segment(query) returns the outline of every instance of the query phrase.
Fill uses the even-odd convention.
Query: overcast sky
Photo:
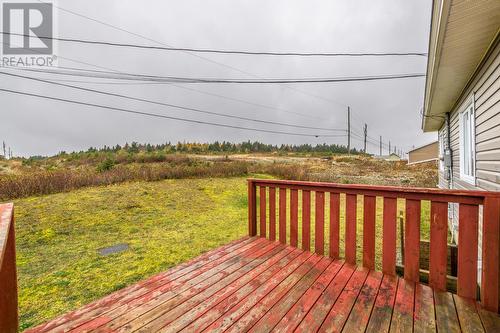
[[[268,51],[331,52],[427,52],[431,9],[431,0],[421,1],[382,0],[358,1],[232,0],[124,1],[73,0],[56,3],[61,7],[173,46],[182,47]],[[76,83],[82,86],[234,115],[311,126],[346,128],[347,104],[353,111],[353,131],[361,135],[364,123],[368,124],[368,135],[406,149],[433,141],[436,133],[422,134],[420,112],[423,103],[425,78],[405,79],[363,82],[274,85],[182,84],[188,89],[170,85],[111,85]],[[268,143],[347,143],[347,138],[309,138],[222,128],[163,119],[155,119],[51,101],[0,93],[0,140],[5,140],[17,156],[44,155],[128,142],[156,143],[184,141],[233,141],[256,140]],[[184,53],[75,44],[58,42],[56,52],[60,56],[58,65],[93,69],[97,68],[66,60],[70,59],[120,71],[154,75],[253,79],[247,73],[264,78],[293,78],[359,76],[404,73],[425,73],[427,59],[423,57],[344,57],[281,57]],[[110,97],[16,79],[1,77],[0,88],[7,88],[192,119],[274,130],[329,134],[323,131],[295,129],[205,115]],[[154,45],[153,42],[56,9],[57,19],[56,36],[62,37]],[[206,94],[207,92],[267,106],[261,107]],[[369,144],[369,152],[378,153],[378,147]],[[55,79],[54,75],[32,74],[39,77]],[[362,147],[362,142],[353,138],[354,147]]]

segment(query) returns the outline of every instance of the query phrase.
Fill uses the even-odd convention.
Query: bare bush
[[[70,169],[51,171],[39,171],[26,174],[1,176],[0,181],[0,201],[23,197],[69,191],[83,187],[90,186],[106,185],[124,182],[141,180],[146,181],[153,181],[165,179],[240,176],[246,175],[248,170],[248,164],[244,162],[234,162],[232,163],[182,163],[174,165],[168,163],[146,164],[129,166],[125,165],[118,165],[108,170],[97,170],[93,168]]]

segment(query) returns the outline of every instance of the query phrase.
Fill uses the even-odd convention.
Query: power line
[[[315,134],[299,133],[279,131],[269,130],[247,127],[225,124],[196,120],[171,116],[127,109],[91,103],[72,100],[50,96],[31,93],[1,88],[0,87],[0,92],[3,92],[28,96],[57,101],[98,108],[120,112],[152,117],[169,119],[174,120],[192,123],[237,129],[269,133],[308,137],[343,137],[346,135],[325,135]]]
[[[135,82],[129,83],[127,82],[126,84],[169,84],[169,86],[173,86],[181,89],[193,91],[203,94],[217,97],[259,107],[263,108],[270,109],[292,114],[298,115],[303,117],[312,118],[323,120],[327,120],[327,119],[314,116],[280,108],[270,106],[258,103],[248,101],[227,96],[204,91],[190,87],[179,85],[173,83],[155,82]],[[94,64],[58,55],[58,58],[67,60],[72,62],[77,63],[84,65],[107,70],[116,73],[124,74],[123,72],[107,67]],[[55,66],[53,67],[60,68],[64,68],[78,70],[82,70],[82,69],[67,67]],[[9,66],[9,68],[19,70],[29,70],[27,69],[22,69],[17,67]],[[124,84],[126,83],[122,83],[114,82],[112,84]],[[99,84],[111,84],[107,82],[103,82]],[[28,51],[33,53],[33,51],[29,50]],[[89,71],[94,71],[92,70],[86,70]],[[6,44],[3,42],[4,46]]]
[[[98,23],[130,34],[159,44],[169,46],[164,43],[155,40],[147,37],[127,30],[119,27],[114,26],[105,22],[89,17],[61,7],[54,6],[60,10]],[[255,77],[259,77],[252,74],[231,66],[218,62],[206,58],[186,51],[186,53],[212,63],[246,74]],[[330,102],[341,104],[345,106],[345,104],[337,102],[319,95],[312,94],[308,92],[297,89],[291,86],[283,85],[285,88],[297,91],[310,96]],[[39,2],[44,3],[42,0],[38,0]]]
[[[294,114],[299,116],[321,120],[328,120],[328,119],[305,114],[280,108],[253,102],[223,95],[205,91],[193,88],[166,82],[109,82],[95,81],[77,80],[57,79],[51,78],[50,81],[55,82],[78,83],[86,84],[109,85],[167,85],[186,90],[197,92],[205,95],[212,96],[240,103],[267,109],[274,110],[291,114]],[[13,67],[8,69],[14,69]]]
[[[172,46],[162,42],[148,37],[108,23],[61,7],[59,6],[54,6],[58,9],[65,12],[100,24],[129,34],[167,47],[172,47]],[[217,65],[254,77],[259,78],[259,76],[253,74],[230,65],[219,62],[213,60],[191,52],[183,51],[187,54]],[[318,99],[334,104],[339,104],[346,108],[347,104],[332,100],[329,98],[308,92],[298,88],[284,84],[279,85],[283,87]],[[46,3],[41,0],[38,0],[40,3]]]
[[[167,103],[141,98],[124,95],[105,91],[81,87],[62,83],[59,83],[48,80],[21,75],[3,72],[0,71],[0,75],[7,75],[13,77],[21,78],[69,88],[110,96],[123,98],[143,102],[174,108],[190,111],[207,114],[230,118],[255,122],[288,127],[329,131],[340,131],[345,132],[345,129],[337,129],[299,125],[255,119],[246,117],[231,115],[194,108],[188,107]]]
[[[59,6],[53,6],[62,11],[100,24],[113,29],[130,34],[130,35],[168,47],[173,47],[165,43],[148,37],[108,23],[76,12]],[[259,78],[259,76],[224,63],[218,62],[213,60],[194,53],[183,51],[187,54],[217,65],[242,73],[248,75],[252,77]],[[297,88],[292,86],[285,85],[281,85],[282,87],[319,99],[334,104],[342,105],[344,107],[348,106],[346,104],[318,95]],[[41,3],[46,3],[41,0],[37,0]]]
[[[52,40],[75,43],[97,45],[117,47],[122,47],[142,49],[152,50],[173,51],[193,52],[198,53],[234,54],[247,55],[280,56],[300,56],[309,57],[313,56],[328,57],[354,57],[371,56],[375,57],[386,56],[417,56],[426,57],[428,53],[412,52],[369,52],[367,53],[359,52],[287,52],[235,50],[209,49],[195,48],[188,48],[164,46],[143,45],[137,44],[111,42],[107,41],[100,41],[84,39],[58,37],[40,36],[32,36],[24,34],[0,31],[2,34]]]
[[[374,76],[345,77],[323,78],[311,78],[289,79],[263,79],[265,80],[239,79],[209,78],[183,77],[171,76],[165,76],[138,74],[124,73],[120,74],[101,71],[91,71],[94,73],[81,73],[85,70],[80,69],[77,73],[66,71],[59,71],[43,69],[33,69],[31,68],[27,71],[41,72],[61,75],[80,76],[107,79],[134,80],[149,82],[201,83],[244,84],[279,84],[302,83],[331,83],[340,82],[363,81],[383,80],[425,77],[424,73],[393,74],[389,74]]]

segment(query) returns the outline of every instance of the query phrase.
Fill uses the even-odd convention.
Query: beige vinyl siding
[[[471,83],[463,93],[460,101],[452,112],[450,118],[450,127],[451,147],[453,154],[453,173],[452,188],[459,189],[479,189],[500,191],[500,47],[498,43],[493,51]],[[474,93],[476,142],[476,185],[471,184],[460,179],[460,153],[459,112],[469,100]],[[444,178],[444,173],[440,172],[439,186],[444,188],[448,187],[448,183]],[[440,131],[446,131],[445,125]]]
[[[411,163],[417,163],[419,162],[432,160],[438,158],[439,150],[438,142],[433,142],[433,143],[414,149],[408,153],[409,157],[408,158],[408,162]]]
[[[450,114],[450,142],[453,156],[452,161],[452,182],[445,180],[445,172],[439,171],[439,187],[443,188],[466,189],[472,190],[479,189],[493,191],[500,191],[500,48],[498,41],[489,57],[483,64],[463,93],[459,102]],[[460,137],[459,114],[474,95],[475,117],[475,138],[476,160],[475,185],[460,179]],[[450,229],[456,242],[458,237],[458,205],[451,203],[449,212],[450,222]],[[445,141],[447,140],[445,123],[439,132],[444,134]],[[480,226],[479,234],[480,243],[482,238],[482,229]],[[482,218],[482,209],[480,209],[480,221]]]

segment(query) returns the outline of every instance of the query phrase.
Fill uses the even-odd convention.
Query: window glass
[[[474,163],[475,153],[474,144],[475,140],[474,135],[474,121],[473,106],[471,105],[461,113],[460,139],[461,167],[460,173],[463,178],[473,183],[475,161]]]

